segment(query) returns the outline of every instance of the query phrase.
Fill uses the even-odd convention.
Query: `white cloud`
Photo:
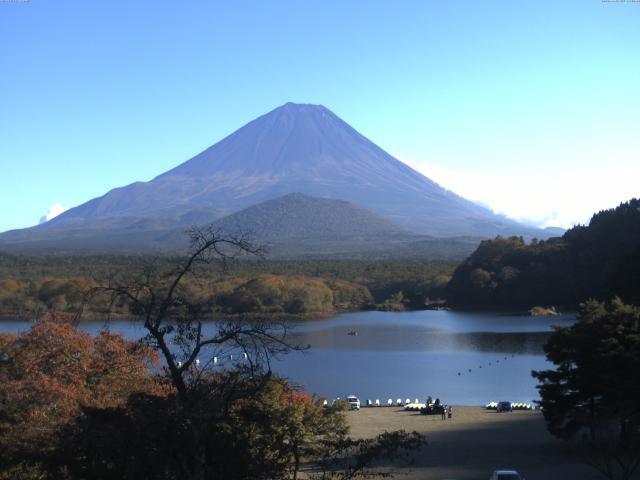
[[[448,189],[466,198],[516,220],[542,227],[554,226],[568,228],[579,223],[586,224],[594,212],[617,206],[620,203],[640,195],[640,189],[637,182],[638,175],[614,169],[604,169],[600,172],[541,172],[525,175],[494,174],[489,172],[467,171],[456,171],[428,161],[414,162],[402,160],[416,170]]]
[[[40,224],[44,223],[52,219],[68,210],[67,208],[60,204],[54,203],[49,209],[45,215],[40,218],[39,223]]]

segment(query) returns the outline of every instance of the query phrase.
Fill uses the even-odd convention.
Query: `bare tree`
[[[225,319],[205,326],[201,320],[211,313],[201,299],[190,298],[185,284],[187,280],[195,282],[202,278],[202,267],[216,262],[225,271],[230,261],[242,255],[263,256],[263,247],[255,246],[245,234],[227,234],[212,226],[191,228],[188,232],[190,243],[188,254],[169,269],[151,263],[135,276],[112,275],[100,286],[92,290],[91,295],[106,294],[110,296],[109,307],[119,303],[126,303],[133,315],[142,319],[147,333],[145,340],[162,354],[167,372],[173,386],[182,400],[186,400],[190,390],[196,389],[206,370],[214,364],[215,360],[230,355],[240,356],[251,373],[270,370],[270,359],[277,354],[301,348],[289,342],[289,328],[285,322],[277,323],[263,320]]]

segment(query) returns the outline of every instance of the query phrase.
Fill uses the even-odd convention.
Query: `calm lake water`
[[[273,363],[273,369],[310,391],[327,398],[343,397],[352,393],[358,395],[362,401],[380,399],[384,404],[388,398],[419,398],[422,402],[429,395],[446,403],[469,405],[483,404],[493,400],[505,400],[530,403],[539,397],[531,371],[550,367],[543,354],[542,347],[554,324],[571,325],[576,316],[534,317],[486,313],[435,311],[411,312],[362,312],[339,315],[328,319],[306,321],[295,328],[295,337],[300,344],[311,344],[311,350],[283,355]],[[111,331],[121,332],[131,339],[141,338],[145,333],[140,322],[116,321],[108,326]],[[15,332],[28,328],[28,323],[21,321],[1,321],[0,331]],[[105,328],[104,322],[84,322],[81,328],[91,334]],[[353,330],[357,335],[348,335]]]

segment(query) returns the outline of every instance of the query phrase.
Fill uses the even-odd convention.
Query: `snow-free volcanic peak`
[[[258,203],[295,192],[317,197],[345,200],[370,210],[407,229],[436,236],[473,236],[490,237],[500,234],[520,234],[544,237],[544,231],[528,228],[500,216],[445,189],[390,155],[322,105],[287,103],[257,118],[189,160],[147,182],[139,182],[115,189],[66,212],[38,229],[52,229],[71,225],[80,229],[86,221],[97,229],[101,224],[121,227],[144,224],[162,228],[188,221],[192,223],[207,222]]]

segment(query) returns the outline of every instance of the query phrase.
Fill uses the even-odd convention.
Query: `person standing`
[[[450,420],[452,417],[452,406],[449,405],[447,409],[447,415]]]
[[[441,408],[441,420],[446,420],[446,408],[443,404],[440,408]]]

